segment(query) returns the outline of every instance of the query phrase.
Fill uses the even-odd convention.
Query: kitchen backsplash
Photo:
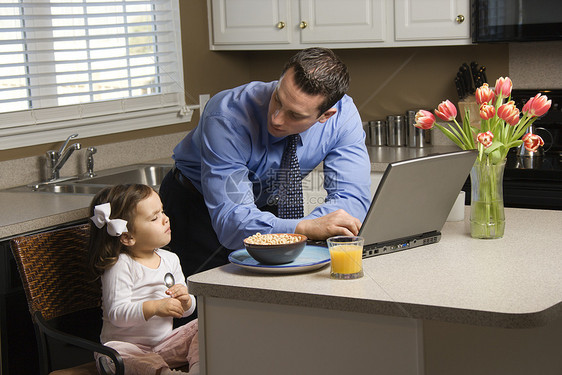
[[[561,72],[562,64],[562,41],[557,41],[553,42],[513,43],[509,43],[509,76],[514,83],[514,87],[518,89],[562,89],[562,76]]]
[[[99,170],[161,159],[170,158],[174,147],[186,134],[186,132],[176,133],[96,146],[97,152],[94,156],[94,170]],[[0,162],[0,189],[8,188],[45,180],[46,170],[46,160],[45,155],[23,158]],[[75,152],[61,170],[61,176],[70,176],[85,173],[86,169],[86,150],[84,148]]]

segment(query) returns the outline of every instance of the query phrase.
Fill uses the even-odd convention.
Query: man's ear
[[[128,246],[133,246],[135,243],[136,242],[133,236],[128,232],[123,232],[120,237],[120,241],[123,245]]]
[[[323,123],[325,122],[331,117],[335,114],[336,114],[337,110],[336,108],[331,108],[326,111],[319,117],[318,122]]]

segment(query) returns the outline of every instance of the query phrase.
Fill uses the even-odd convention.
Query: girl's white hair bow
[[[94,214],[91,218],[97,228],[101,229],[105,225],[107,224],[107,231],[110,236],[118,237],[123,233],[128,231],[126,225],[127,225],[127,221],[120,219],[110,219],[111,209],[110,203],[103,203],[105,204],[96,205],[94,208]]]

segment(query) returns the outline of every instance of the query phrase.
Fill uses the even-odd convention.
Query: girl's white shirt
[[[176,282],[186,285],[185,278],[181,269],[179,259],[175,253],[162,249],[156,249],[156,253],[161,257],[160,265],[155,269],[149,268],[137,262],[127,254],[120,254],[118,261],[109,269],[105,271],[101,278],[102,284],[102,295],[103,325],[100,337],[103,344],[112,341],[121,341],[152,346],[157,344],[169,335],[173,329],[173,318],[154,316],[146,321],[143,314],[143,301],[170,298],[165,292],[167,288],[164,281],[165,274],[169,272],[173,274]],[[191,315],[195,309],[196,303],[195,298],[190,294],[192,304],[189,310],[184,312],[183,317]]]

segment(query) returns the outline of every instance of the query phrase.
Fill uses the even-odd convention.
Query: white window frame
[[[0,113],[0,150],[57,142],[66,139],[70,134],[78,133],[80,138],[111,134],[187,122],[191,120],[192,110],[200,106],[186,106],[183,73],[180,20],[179,13],[179,0],[169,0],[165,5],[172,8],[173,19],[170,36],[176,52],[175,62],[176,66],[172,84],[163,88],[160,94],[62,106],[49,106],[33,109]],[[24,3],[31,0],[20,0]]]

